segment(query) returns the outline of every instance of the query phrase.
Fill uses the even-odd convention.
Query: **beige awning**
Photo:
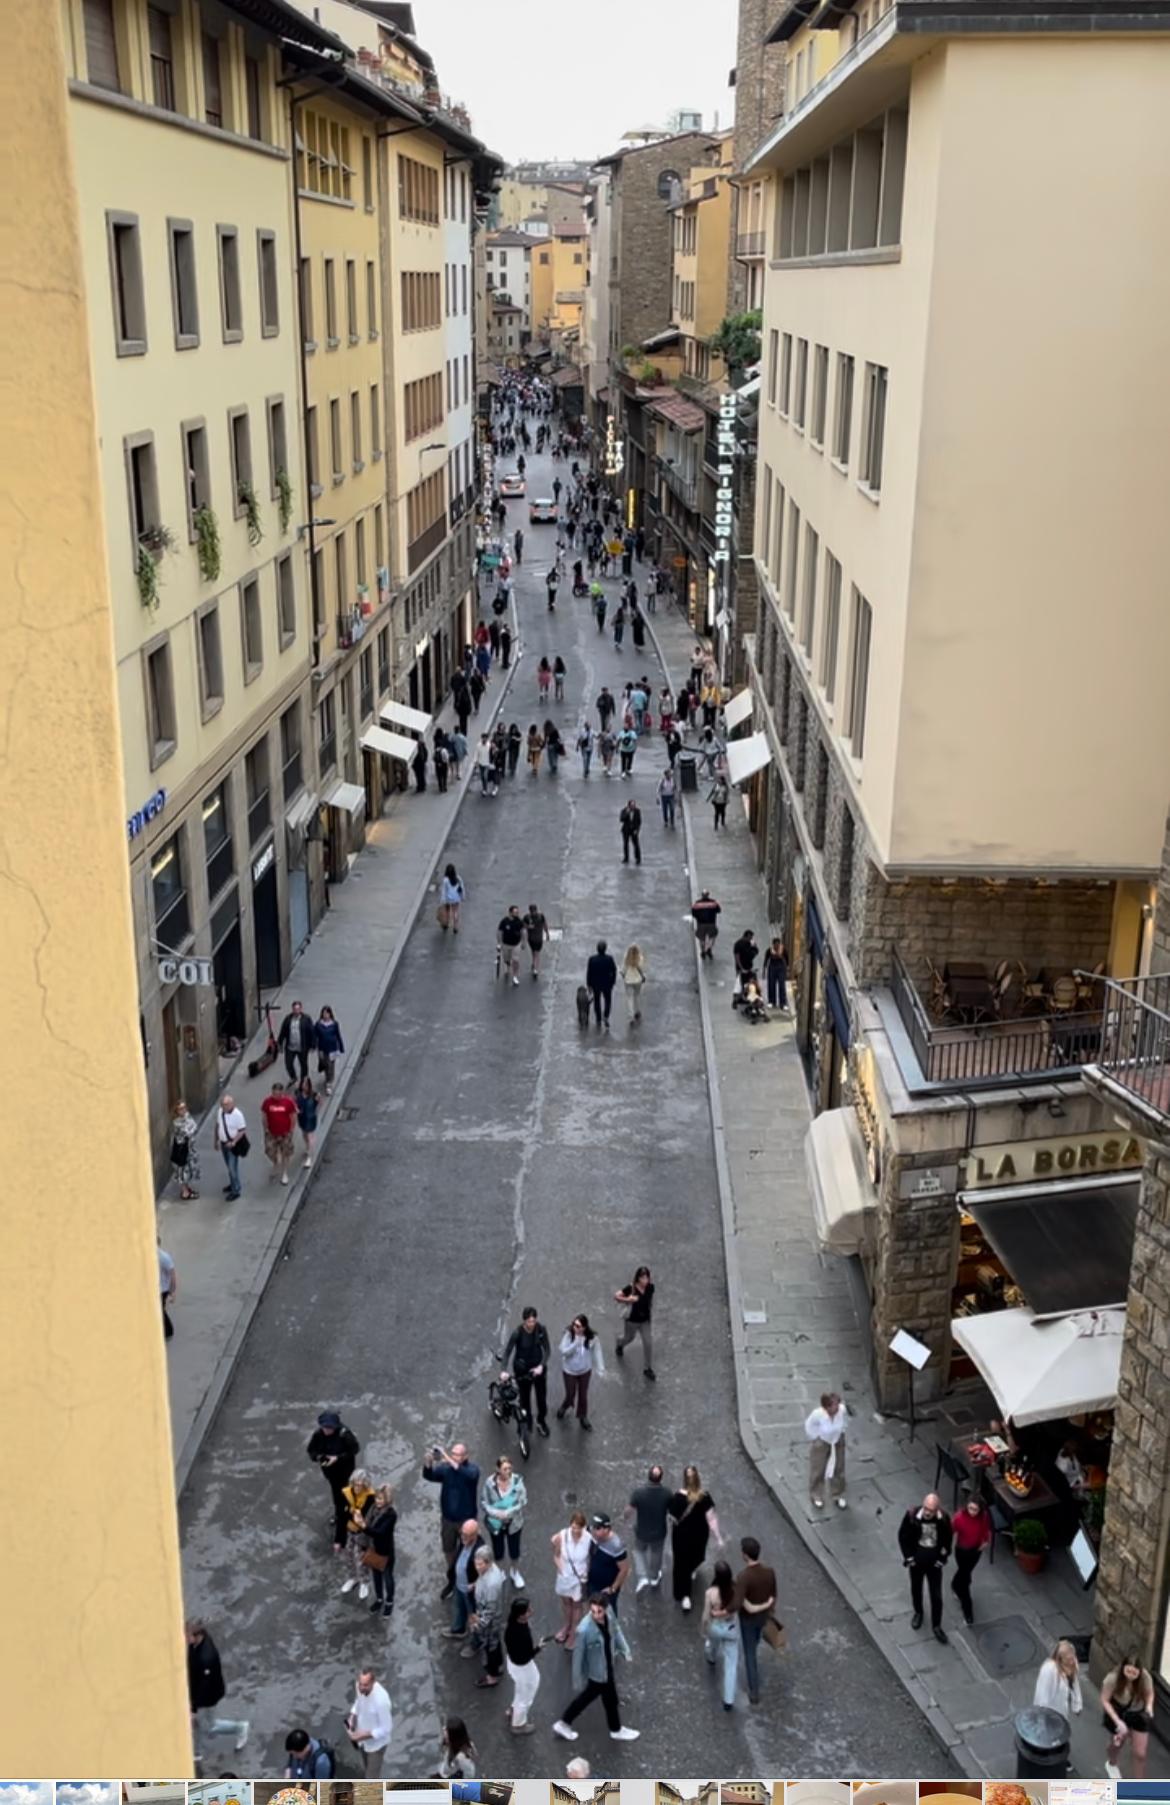
[[[754,707],[754,696],[751,688],[744,688],[724,705],[724,717],[726,725],[729,730],[750,718]]]
[[[869,1175],[867,1151],[855,1110],[848,1107],[824,1111],[812,1121],[805,1140],[806,1163],[810,1179],[818,1239],[828,1250],[843,1254],[858,1254],[869,1238],[869,1223],[876,1208],[876,1194]]]
[[[360,744],[365,749],[408,762],[412,759],[417,749],[418,742],[379,727],[371,726],[363,731]]]
[[[758,732],[742,740],[727,742],[726,753],[729,779],[732,784],[741,783],[772,762],[772,752],[766,733]]]
[[[951,1326],[953,1337],[974,1362],[1003,1411],[1018,1427],[1115,1407],[1126,1318],[1125,1309],[1112,1308],[1038,1321],[1030,1309],[1019,1308],[953,1319]]]
[[[325,793],[323,799],[325,805],[336,808],[352,816],[364,812],[366,800],[364,787],[337,778]]]
[[[433,717],[425,712],[393,699],[383,704],[380,713],[382,721],[394,725],[402,726],[419,733],[425,733],[430,726]]]

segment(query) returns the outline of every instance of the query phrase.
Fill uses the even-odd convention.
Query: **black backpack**
[[[332,1778],[336,1775],[337,1767],[337,1760],[335,1748],[325,1738],[317,1738],[320,1753],[324,1754],[328,1763],[328,1774],[320,1777]]]

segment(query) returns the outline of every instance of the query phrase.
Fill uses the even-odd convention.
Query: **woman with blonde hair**
[[[361,1558],[370,1544],[365,1523],[365,1512],[374,1499],[375,1493],[368,1473],[363,1469],[355,1469],[348,1484],[342,1487],[342,1495],[348,1508],[346,1552],[351,1564],[352,1574],[340,1587],[342,1594],[348,1594],[357,1584],[361,1600],[368,1598],[371,1589],[369,1570]]]
[[[689,1464],[684,1471],[682,1487],[672,1497],[668,1509],[673,1521],[671,1534],[673,1565],[673,1596],[685,1612],[691,1609],[694,1577],[705,1558],[709,1535],[713,1533],[720,1549],[724,1544],[713,1501],[703,1484],[697,1467]]]
[[[635,944],[631,944],[626,951],[621,969],[621,978],[624,986],[628,1018],[633,1023],[641,1021],[641,994],[647,975],[645,958],[640,948]]]
[[[374,1598],[369,1607],[370,1612],[387,1618],[392,1615],[395,1595],[395,1529],[397,1517],[392,1486],[386,1484],[377,1488],[364,1510],[363,1519],[368,1545],[364,1563],[373,1584]]]
[[[1071,1722],[1072,1716],[1081,1712],[1083,1705],[1077,1654],[1072,1644],[1063,1638],[1056,1643],[1050,1656],[1041,1664],[1036,1681],[1033,1702],[1034,1706],[1054,1709]]]
[[[554,1639],[571,1650],[575,1645],[577,1625],[584,1609],[584,1593],[593,1541],[588,1531],[586,1514],[577,1508],[572,1512],[567,1526],[551,1538],[556,1570],[555,1592],[561,1600],[564,1622]]]
[[[194,1188],[200,1178],[199,1160],[195,1140],[198,1130],[198,1123],[189,1111],[184,1100],[180,1098],[175,1104],[172,1122],[172,1140],[170,1154],[172,1170],[180,1185],[180,1200],[197,1200],[198,1193]]]

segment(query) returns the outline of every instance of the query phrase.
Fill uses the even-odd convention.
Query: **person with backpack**
[[[231,1720],[219,1717],[215,1711],[227,1693],[219,1653],[202,1619],[192,1617],[186,1624],[188,1688],[196,1768],[200,1772],[202,1761],[202,1739],[206,1736],[235,1735],[235,1752],[241,1752],[246,1746],[250,1729],[250,1720]]]
[[[433,751],[433,762],[438,791],[442,794],[447,793],[450,757],[445,735],[439,729],[436,733]]]
[[[581,759],[583,777],[588,778],[594,748],[594,735],[587,720],[582,725],[576,741],[576,747]]]
[[[332,1745],[321,1738],[315,1738],[302,1728],[295,1728],[285,1738],[287,1761],[284,1777],[289,1780],[305,1780],[332,1779],[336,1773],[336,1755]]]
[[[535,903],[530,903],[524,918],[525,935],[531,958],[531,976],[533,980],[539,979],[541,953],[548,936],[548,924],[545,916]]]

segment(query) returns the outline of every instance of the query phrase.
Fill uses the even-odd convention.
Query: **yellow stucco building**
[[[672,272],[672,319],[682,335],[683,372],[702,381],[715,380],[722,374],[722,362],[707,346],[726,313],[732,206],[733,134],[727,131],[714,143],[709,160],[690,169],[685,197],[675,209]]]

